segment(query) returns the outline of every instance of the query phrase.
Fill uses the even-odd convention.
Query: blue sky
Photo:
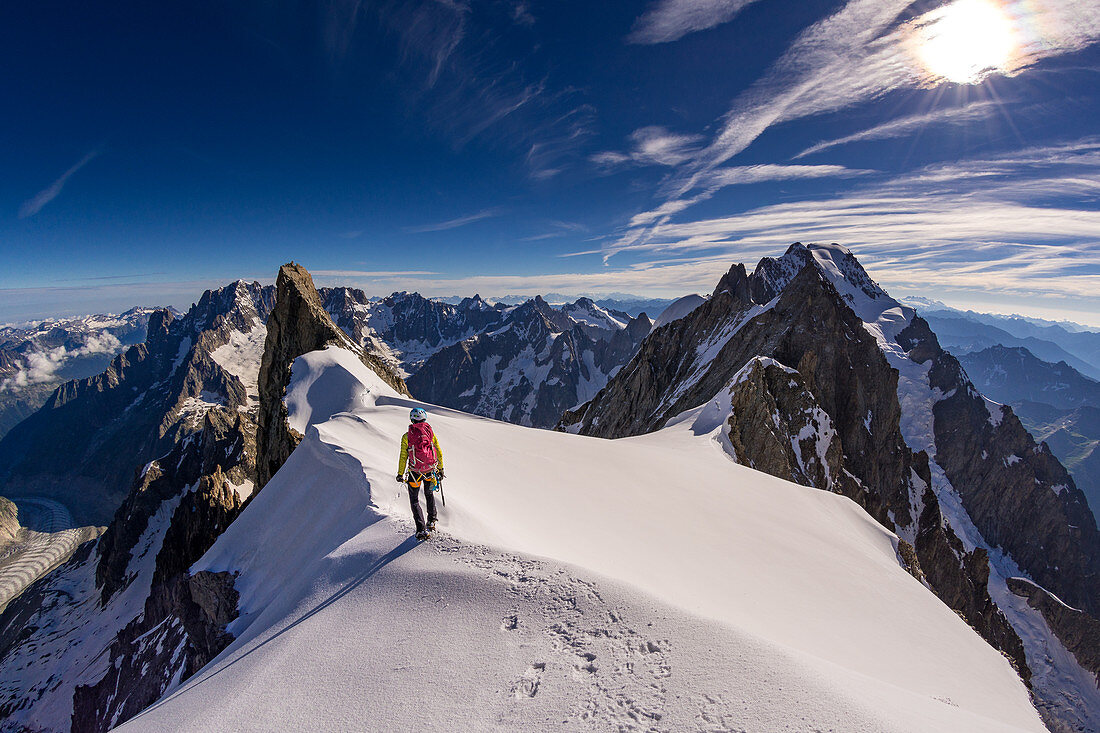
[[[957,0],[947,3],[888,0],[655,0],[633,3],[443,0],[293,2],[45,2],[0,7],[0,88],[6,103],[0,122],[0,322],[150,304],[188,305],[203,289],[239,278],[270,280],[280,263],[293,259],[311,268],[320,284],[356,284],[375,294],[411,288],[430,295],[625,292],[661,296],[708,290],[733,261],[750,264],[796,240],[842,242],[894,295],[922,295],[977,309],[1100,323],[1100,10],[1095,0]]]

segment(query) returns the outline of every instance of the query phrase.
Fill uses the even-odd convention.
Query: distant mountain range
[[[583,297],[556,305],[539,296],[518,304],[490,303],[476,296],[449,303],[403,292],[377,299],[351,288],[316,289],[308,272],[293,263],[282,267],[275,287],[239,282],[206,293],[185,315],[159,310],[144,315],[144,339],[115,355],[100,373],[59,384],[42,406],[0,438],[0,493],[17,498],[37,495],[66,505],[80,524],[107,525],[103,536],[80,546],[66,564],[25,590],[0,617],[0,730],[99,731],[131,718],[199,672],[235,641],[231,622],[257,620],[249,604],[312,571],[279,562],[285,543],[329,548],[331,525],[294,518],[260,547],[235,547],[234,557],[267,557],[263,579],[208,560],[213,544],[292,462],[298,473],[278,491],[317,491],[315,471],[364,483],[346,487],[344,515],[384,505],[375,463],[361,464],[354,444],[322,457],[310,411],[334,410],[389,447],[391,437],[347,410],[368,402],[402,421],[416,400],[509,422],[602,438],[666,435],[705,451],[711,468],[736,463],[796,484],[842,495],[862,509],[867,536],[911,590],[937,595],[943,616],[958,624],[955,613],[1014,665],[1052,729],[1088,730],[1100,727],[1100,532],[1089,506],[1095,466],[1096,384],[1065,359],[1046,363],[1018,343],[950,353],[928,318],[890,297],[844,247],[794,244],[780,257],[762,259],[752,273],[735,264],[708,295],[687,296],[646,315]],[[334,348],[366,378],[337,380],[335,396],[312,386],[296,358]],[[564,452],[575,438],[464,417],[465,424],[509,430],[508,458],[526,466],[547,440]],[[951,313],[941,319],[962,324],[954,336],[973,346],[989,338],[1037,339],[1069,354],[1060,344]],[[690,463],[669,468],[700,490],[743,502],[743,487]],[[616,523],[632,489],[612,464],[591,466],[609,499],[607,522]],[[1042,331],[1088,355],[1089,334]],[[683,524],[712,533],[706,506],[693,506]],[[776,547],[739,547],[747,564],[760,552],[787,552],[778,537]],[[615,443],[616,461],[645,448],[642,441]],[[645,517],[685,509],[671,502],[643,508]],[[804,531],[792,540],[798,547],[830,537]],[[488,462],[500,446],[483,445],[475,451]],[[821,514],[820,526],[832,532],[836,514]],[[392,465],[385,465],[386,493],[393,492]],[[762,493],[754,510],[775,513]],[[1079,487],[1059,458],[1085,478]],[[249,526],[266,528],[264,517],[250,515]]]
[[[943,345],[955,353],[964,353],[983,350],[991,346],[1023,347],[1044,361],[1056,363],[1063,360],[1075,369],[1094,379],[1100,379],[1100,332],[1086,329],[1078,324],[1062,324],[1014,316],[1004,316],[954,309],[935,301],[911,297],[910,301],[936,331]]]
[[[14,425],[38,409],[58,385],[69,380],[87,377],[102,372],[115,355],[145,340],[147,322],[154,308],[135,308],[118,315],[94,315],[77,318],[47,320],[28,325],[0,327],[0,437],[7,433]]]

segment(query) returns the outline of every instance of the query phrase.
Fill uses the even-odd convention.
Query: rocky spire
[[[265,347],[259,374],[260,412],[257,439],[257,486],[261,489],[287,459],[302,437],[289,427],[284,395],[290,380],[292,362],[299,356],[332,345],[354,352],[388,384],[402,394],[409,394],[404,380],[378,357],[365,351],[351,341],[336,325],[325,308],[309,272],[298,264],[292,262],[281,266],[277,279],[275,305],[268,319]]]

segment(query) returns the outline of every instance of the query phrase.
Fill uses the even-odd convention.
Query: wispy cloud
[[[743,8],[751,4],[757,0],[657,0],[636,22],[627,40],[632,43],[643,44],[654,44],[675,41],[690,33],[714,27],[732,20]]]
[[[803,165],[761,164],[748,166],[727,166],[710,171],[700,185],[704,189],[693,197],[671,199],[651,210],[639,213],[632,217],[629,226],[633,228],[645,227],[656,222],[666,221],[676,214],[712,196],[721,189],[729,186],[784,181],[829,178],[850,178],[871,174],[869,170],[853,169],[838,165]]]
[[[631,148],[625,152],[613,151],[605,151],[591,156],[591,160],[599,166],[605,168],[613,168],[628,164],[674,166],[681,164],[691,159],[699,150],[703,137],[699,135],[689,135],[674,133],[661,126],[647,126],[634,131],[629,137]]]
[[[588,227],[578,223],[559,220],[549,220],[544,223],[553,230],[520,238],[516,241],[524,241],[528,242],[539,241],[562,237],[571,234],[584,234],[589,232]]]
[[[854,169],[839,165],[805,165],[761,164],[746,166],[732,166],[720,168],[711,172],[707,179],[707,189],[718,188],[734,185],[749,184],[772,181],[783,181],[803,179],[814,179],[836,177],[852,177],[866,175],[871,171],[860,169]]]
[[[22,219],[34,216],[44,207],[56,198],[62,192],[63,188],[70,178],[100,154],[100,149],[88,153],[75,164],[67,170],[49,186],[21,205],[18,218]]]
[[[445,221],[421,225],[404,227],[404,231],[412,233],[419,233],[436,232],[454,229],[487,219],[499,216],[503,213],[503,209],[498,207],[494,207],[477,212],[477,213]]]
[[[165,275],[169,273],[160,271],[158,272],[138,273],[101,276],[94,276],[70,278],[62,278],[54,280],[54,282],[80,282],[111,281],[147,278]]]
[[[654,229],[711,195],[714,172],[753,143],[766,130],[781,123],[844,109],[900,89],[931,89],[949,81],[925,65],[920,51],[943,19],[946,5],[916,16],[906,16],[913,6],[910,0],[849,0],[839,11],[805,29],[776,63],[752,86],[737,97],[708,143],[671,171],[658,192],[666,200],[654,209],[664,215],[638,219],[642,223],[622,239],[638,245],[654,239]],[[1011,60],[995,71],[1003,75],[1015,75],[1041,59],[1077,50],[1100,39],[1100,6],[1092,0],[1007,0],[1003,5],[1006,16],[1012,19],[1017,48]]]
[[[537,20],[531,12],[528,2],[520,1],[514,6],[511,13],[513,21],[519,25],[526,26],[533,26]]]
[[[433,271],[418,271],[414,270],[402,271],[369,271],[340,269],[338,270],[313,270],[310,274],[318,276],[327,277],[368,278],[385,278],[415,276],[432,276],[440,274]]]
[[[418,0],[414,2],[404,3],[379,9],[380,16],[400,34],[406,55],[427,60],[426,86],[430,89],[435,86],[447,68],[448,63],[466,36],[470,5],[460,0]]]
[[[902,88],[931,88],[947,82],[923,63],[919,48],[942,15],[942,8],[911,18],[902,14],[913,5],[909,0],[850,0],[841,10],[806,29],[760,80],[736,99],[711,143],[692,161],[681,182],[681,190],[690,190],[700,174],[721,164],[742,151],[772,125],[805,117],[840,110]],[[1016,0],[1005,3],[1006,16],[1015,19],[1018,49],[1011,63],[997,72],[1011,76],[1044,58],[1078,50],[1100,39],[1100,7],[1092,0],[1046,0],[1039,2]]]
[[[676,200],[636,218],[624,234],[604,248],[604,255],[629,252],[648,260],[658,256],[685,261],[752,259],[774,253],[793,241],[836,241],[853,248],[881,279],[904,290],[986,294],[987,299],[1036,297],[1100,306],[1100,211],[1093,205],[1100,190],[1100,139],[1087,139],[1070,144],[1033,148],[998,157],[931,166],[898,177],[877,177],[843,195],[763,206],[732,215],[673,222]],[[642,238],[638,224],[648,225]]]
[[[933,125],[953,125],[969,123],[986,117],[998,108],[999,104],[990,100],[982,100],[964,106],[938,110],[903,117],[880,124],[853,134],[817,143],[794,156],[797,159],[832,148],[855,142],[896,138],[919,132]]]
[[[591,137],[595,110],[591,105],[583,103],[569,108],[564,112],[557,115],[538,127],[534,134],[537,139],[531,144],[525,157],[529,175],[533,180],[548,180],[557,176],[568,166],[584,142]],[[562,98],[569,96],[572,92],[567,92],[555,96]]]

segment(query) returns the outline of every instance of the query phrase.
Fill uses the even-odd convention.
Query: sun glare
[[[1008,69],[1016,53],[1017,43],[1011,19],[995,0],[958,0],[930,14],[932,20],[923,29],[918,51],[924,65],[932,73],[946,80],[960,84],[977,84],[990,74]]]

